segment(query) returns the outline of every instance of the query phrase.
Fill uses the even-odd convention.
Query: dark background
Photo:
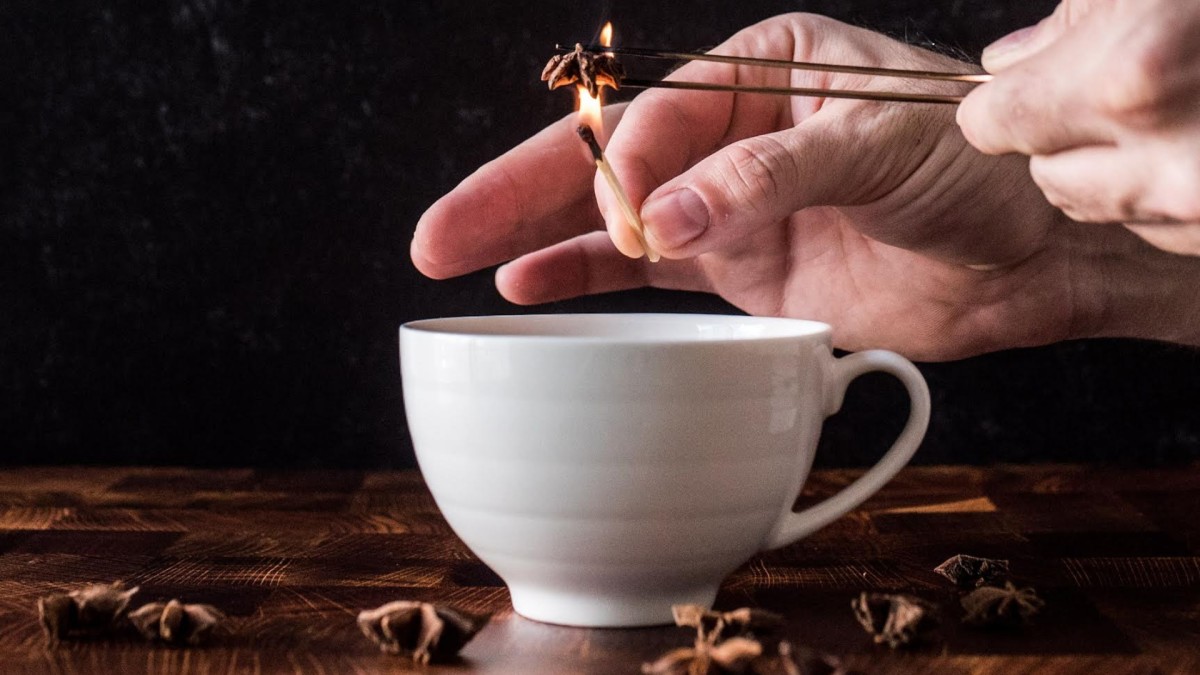
[[[601,3],[362,0],[351,2],[208,0],[8,0],[0,4],[0,235],[0,461],[11,463],[155,463],[356,466],[410,465],[397,362],[396,327],[421,317],[520,311],[498,298],[489,272],[441,283],[419,277],[406,255],[413,228],[422,210],[476,167],[571,109],[570,96],[548,94],[536,78],[554,43],[590,39],[602,18],[614,18],[624,44],[686,48],[714,45],[743,25],[789,10],[813,11],[974,58],[989,41],[1050,12],[1052,1],[874,0]],[[1155,464],[1200,456],[1200,357],[1195,351],[1143,343],[1106,341],[1065,344],[922,367],[933,390],[935,416],[920,461],[1111,460]],[[821,461],[828,465],[870,462],[897,427],[904,412],[901,390],[885,378],[873,375],[852,390],[845,412],[828,425]],[[560,303],[536,311],[734,311],[712,297],[645,291]]]

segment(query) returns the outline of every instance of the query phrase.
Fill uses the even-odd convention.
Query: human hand
[[[1032,156],[1030,172],[1049,200],[1074,219],[1097,222],[1154,223],[1200,223],[1200,41],[1200,3],[1163,0],[1064,0],[1050,18],[1001,40],[984,52],[983,65],[997,77],[970,94],[958,110],[958,120],[970,143],[991,155],[1016,152]]]
[[[656,265],[620,254],[639,255],[640,248],[574,134],[575,116],[565,118],[475,173],[431,207],[418,224],[412,246],[413,263],[426,275],[443,279],[513,259],[496,272],[496,286],[507,299],[525,305],[644,286],[714,292],[750,314],[812,318],[835,325],[835,343],[842,348],[886,347],[917,359],[938,360],[1119,330],[1099,320],[1110,318],[1106,282],[1127,279],[1100,267],[1116,247],[1140,255],[1139,240],[1119,226],[1087,228],[1071,223],[1048,204],[1030,179],[1024,157],[987,158],[968,146],[955,126],[952,110],[934,106],[652,89],[627,106],[608,108],[607,128],[617,125],[606,153],[644,219],[653,244],[666,258]],[[872,33],[813,15],[787,15],[747,28],[719,48],[720,53],[937,70],[958,70],[962,64]],[[910,85],[857,76],[746,68],[694,61],[672,75],[678,79],[755,85],[893,89]],[[708,224],[689,231],[688,214]]]

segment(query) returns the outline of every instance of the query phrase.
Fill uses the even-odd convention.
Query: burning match
[[[586,124],[580,124],[577,128],[577,133],[589,148],[598,171],[602,174],[613,192],[616,198],[627,223],[636,235],[650,262],[657,262],[661,256],[649,246],[644,233],[644,225],[639,215],[632,205],[628,197],[611,166],[604,155],[591,127]]]
[[[578,92],[579,108],[577,133],[588,147],[598,171],[604,178],[617,200],[624,218],[650,262],[657,262],[661,257],[647,242],[643,222],[604,154],[596,134],[603,135],[602,98],[604,87],[619,88],[623,71],[608,48],[612,43],[613,27],[609,22],[603,29],[599,40],[605,51],[595,53],[586,51],[578,44],[573,52],[553,57],[543,70],[542,80],[548,82],[549,89],[575,84]]]

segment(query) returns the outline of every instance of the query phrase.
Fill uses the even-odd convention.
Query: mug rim
[[[819,321],[781,317],[762,317],[749,315],[690,313],[631,313],[562,313],[502,314],[428,318],[405,322],[400,327],[400,334],[424,335],[489,341],[546,342],[558,344],[709,344],[761,342],[775,340],[818,339],[831,336],[832,326]],[[761,333],[737,335],[681,337],[675,334],[652,335],[642,334],[617,335],[555,332],[551,330],[536,330],[536,323],[572,323],[614,319],[629,321],[666,321],[684,323],[703,321],[735,325],[739,324],[752,325],[769,329]],[[518,324],[525,330],[519,331],[510,327]]]

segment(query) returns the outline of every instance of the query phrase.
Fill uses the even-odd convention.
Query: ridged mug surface
[[[822,421],[831,410],[827,384],[832,360],[829,327],[815,322],[727,316],[653,315],[542,315],[443,319],[410,323],[401,328],[402,378],[408,422],[420,469],[443,515],[462,540],[509,585],[515,610],[528,618],[566,625],[627,626],[670,623],[673,603],[711,604],[722,578],[766,545],[773,528],[790,509],[811,465]]]
[[[509,584],[516,610],[527,617],[557,623],[600,625],[654,624],[669,621],[672,603],[711,604],[720,580],[759,549],[781,510],[790,507],[800,464],[808,466],[823,417],[820,354],[829,354],[828,331],[816,323],[791,326],[809,339],[767,338],[759,320],[720,317],[586,316],[519,319],[471,319],[430,324],[456,333],[411,326],[402,331],[403,383],[408,420],[420,468],[444,516],[464,542]],[[536,334],[514,335],[517,323]]]

